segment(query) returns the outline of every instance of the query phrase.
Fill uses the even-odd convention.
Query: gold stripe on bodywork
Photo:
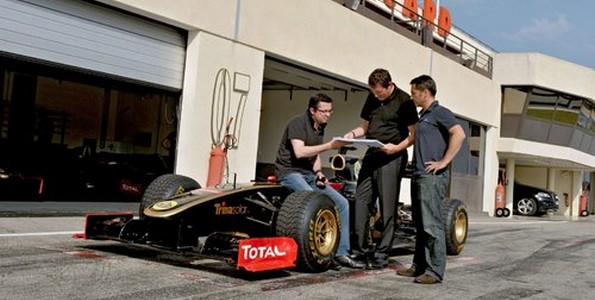
[[[220,198],[233,197],[237,194],[252,190],[258,191],[259,190],[275,188],[279,188],[281,185],[254,185],[246,186],[234,189],[222,189],[214,190],[211,188],[192,191],[188,194],[183,195],[179,198],[175,198],[156,203],[155,205],[145,208],[144,215],[148,217],[159,218],[167,218],[176,215],[196,206]],[[154,209],[155,206],[163,202],[167,202],[170,201],[175,201],[178,206],[165,210]],[[212,195],[205,196],[205,193],[209,193]],[[220,193],[216,193],[216,191],[220,191]]]

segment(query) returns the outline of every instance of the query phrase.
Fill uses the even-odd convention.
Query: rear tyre
[[[495,216],[498,217],[502,217],[504,213],[504,209],[502,208],[497,208],[495,211]]]
[[[139,218],[142,219],[145,217],[144,212],[145,208],[149,207],[162,200],[193,190],[201,188],[200,184],[193,179],[185,176],[173,174],[164,174],[152,181],[145,191],[139,207]]]
[[[340,221],[338,211],[333,202],[330,198],[323,194],[310,191],[299,191],[291,194],[285,199],[279,211],[275,230],[277,235],[290,237],[294,239],[298,246],[298,252],[296,264],[298,269],[308,272],[320,272],[328,270],[333,262],[334,257],[339,243],[340,235]]]
[[[468,230],[468,216],[465,205],[459,199],[447,199],[443,202],[442,211],[445,233],[446,246],[448,255],[457,255],[461,253],[464,247],[466,241]]]
[[[583,210],[580,212],[580,216],[585,217],[589,215],[589,212],[587,210]]]

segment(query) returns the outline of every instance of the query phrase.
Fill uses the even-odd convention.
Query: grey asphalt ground
[[[468,239],[463,254],[448,257],[444,283],[428,286],[413,284],[412,279],[395,275],[395,270],[409,266],[413,258],[409,249],[394,252],[388,268],[377,270],[344,269],[313,274],[284,270],[261,273],[247,273],[220,261],[209,259],[198,259],[144,247],[137,247],[113,241],[92,241],[72,238],[72,233],[83,231],[84,213],[102,211],[137,211],[137,203],[76,203],[58,202],[20,203],[0,202],[5,217],[0,217],[0,299],[282,299],[287,300],[310,299],[495,299],[595,299],[595,270],[592,257],[595,252],[595,217],[575,218],[548,216],[533,218],[516,217],[506,219],[492,218],[482,214],[470,214]],[[51,216],[48,211],[56,211]]]

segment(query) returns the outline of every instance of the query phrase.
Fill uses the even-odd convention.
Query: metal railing
[[[441,27],[432,20],[425,19],[418,11],[413,11],[398,2],[393,0],[393,5],[391,9],[386,5],[384,0],[333,0],[336,2],[343,4],[353,10],[386,26],[423,45],[431,48],[451,59],[458,62],[475,71],[481,74],[491,78],[493,70],[493,58],[488,52],[497,52],[471,36],[463,37],[466,33],[453,25],[450,29]],[[444,36],[437,33],[441,29],[447,32]],[[434,29],[430,31],[427,29],[433,25]],[[412,17],[404,16],[404,11]],[[458,34],[453,33],[454,30]]]

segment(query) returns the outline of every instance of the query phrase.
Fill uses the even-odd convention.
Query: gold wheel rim
[[[467,228],[467,217],[465,213],[463,212],[459,212],[458,214],[457,212],[457,217],[455,223],[455,235],[456,239],[458,242],[462,242],[466,238]]]
[[[315,220],[314,227],[314,240],[315,246],[319,253],[324,256],[331,255],[335,247],[336,242],[338,234],[338,225],[337,220],[331,210],[325,209],[318,214]]]

